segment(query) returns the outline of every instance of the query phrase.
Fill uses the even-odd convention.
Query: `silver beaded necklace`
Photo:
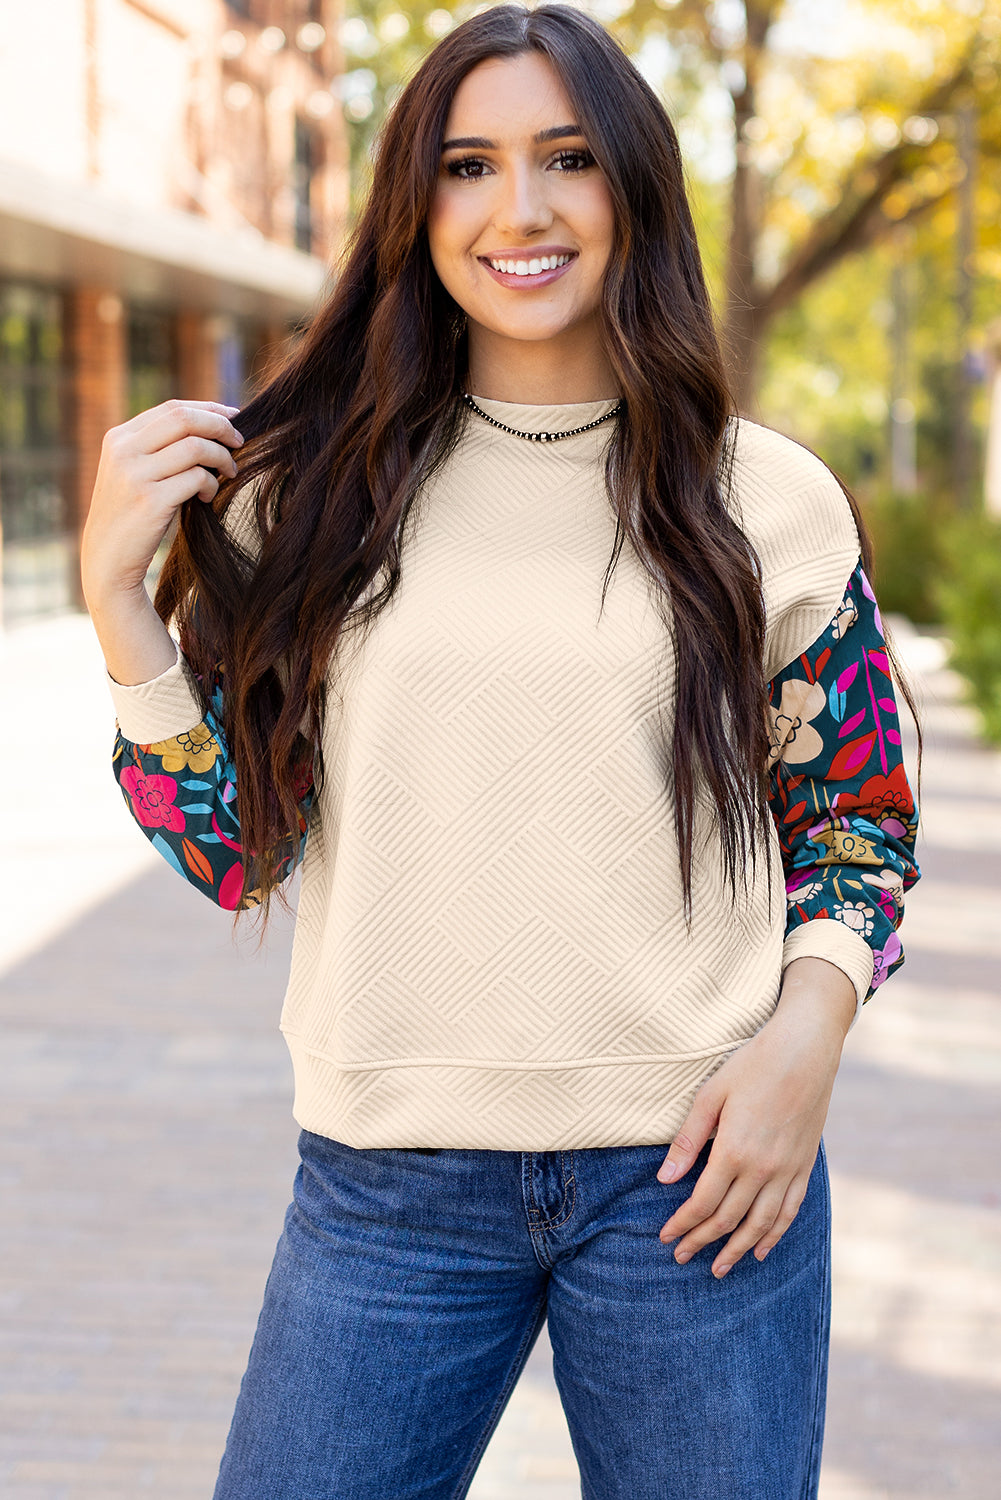
[[[540,431],[522,431],[503,424],[483,410],[467,392],[462,392],[463,399],[467,406],[489,424],[504,432],[527,441],[538,442],[553,442],[582,434],[608,421],[619,412],[623,404],[621,400],[605,414],[581,426],[568,430],[556,432]]]

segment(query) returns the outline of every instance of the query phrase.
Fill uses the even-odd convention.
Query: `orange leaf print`
[[[841,747],[832,759],[826,778],[830,781],[851,779],[859,774],[868,761],[876,741],[876,733],[872,731]]]
[[[196,847],[188,838],[182,838],[182,849],[186,862],[191,870],[203,881],[211,885],[213,881],[212,869],[209,861],[203,852]]]

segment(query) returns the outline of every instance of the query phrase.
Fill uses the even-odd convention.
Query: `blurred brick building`
[[[0,48],[0,499],[2,503],[3,621],[7,625],[76,603],[78,538],[105,429],[173,394],[238,402],[274,347],[314,304],[344,229],[348,198],[347,141],[337,92],[339,0],[36,0],[24,6],[5,6]]]

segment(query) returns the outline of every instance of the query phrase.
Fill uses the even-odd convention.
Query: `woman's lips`
[[[495,281],[503,286],[523,290],[532,290],[549,285],[569,270],[576,263],[577,255],[575,252],[568,261],[562,265],[535,273],[522,274],[499,271],[484,257],[479,257],[480,263]],[[509,260],[519,260],[527,258],[522,256],[504,257]]]

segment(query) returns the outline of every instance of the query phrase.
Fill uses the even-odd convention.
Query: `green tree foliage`
[[[977,633],[998,662],[1001,644],[980,628],[982,610],[1001,611],[993,586],[963,568],[989,564],[951,541],[957,504],[953,459],[957,369],[977,348],[977,330],[998,314],[1001,250],[1001,0],[587,0],[586,6],[616,35],[666,102],[681,136],[707,266],[742,407],[814,447],[857,490],[875,536],[880,587],[890,606],[921,620],[941,619],[945,609],[972,677]],[[473,11],[472,5],[442,6],[431,1],[351,0],[342,29],[346,71],[338,86],[351,127],[355,205],[367,187],[370,148],[387,109],[434,41]],[[889,407],[901,383],[916,420],[917,493],[892,493],[888,466]],[[959,222],[966,174],[973,160],[975,237],[966,263],[974,291],[968,321],[957,315]],[[891,349],[895,312],[904,282],[908,307],[906,370],[895,369]],[[959,124],[966,109],[976,149],[964,151]],[[974,431],[984,426],[983,388],[973,395]],[[957,581],[951,594],[938,583],[945,573]]]
[[[953,205],[964,168],[956,142],[955,110],[966,99],[976,106],[980,156],[995,163],[1001,155],[1001,0],[644,0],[591,0],[587,7],[609,27],[663,94],[679,123],[693,176],[709,189],[708,195],[724,327],[740,399],[753,408],[759,373],[758,357],[775,320],[845,259],[886,240],[893,230]],[[366,155],[387,107],[435,39],[473,11],[470,5],[446,7],[420,0],[400,10],[392,0],[354,0],[342,28],[347,70],[340,87],[353,134],[356,189],[364,191]],[[983,218],[998,225],[987,200],[997,201],[997,187],[982,188]],[[991,247],[1001,266],[1001,245]]]
[[[947,544],[948,573],[940,585],[940,599],[951,644],[950,664],[967,679],[970,698],[979,711],[986,737],[1001,744],[1001,523],[995,518],[980,516],[963,520],[951,528]]]

